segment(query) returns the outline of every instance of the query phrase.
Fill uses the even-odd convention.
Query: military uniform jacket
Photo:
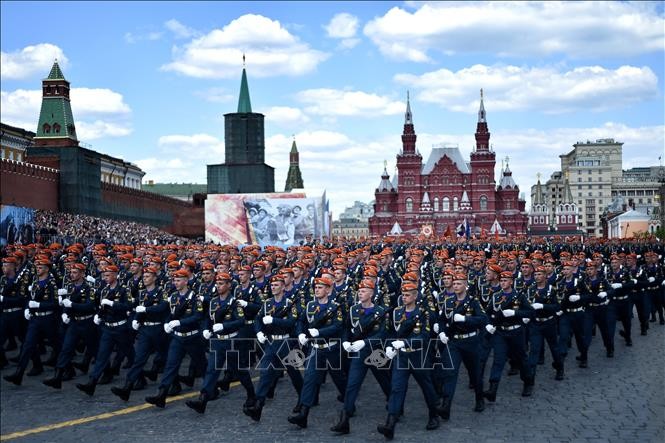
[[[97,305],[94,289],[84,280],[79,286],[71,283],[66,286],[67,294],[62,298],[68,298],[72,303],[70,308],[63,307],[63,312],[73,318],[88,316],[95,313]]]
[[[610,299],[610,294],[613,294],[611,287],[607,281],[599,275],[593,280],[588,278],[584,279],[584,284],[586,285],[589,296],[588,305],[592,307],[602,306],[608,304]],[[601,292],[606,292],[608,296],[602,298],[597,295]]]
[[[121,285],[119,281],[116,281],[116,286],[112,288],[108,285],[105,286],[97,292],[99,301],[106,299],[110,300],[114,302],[112,306],[100,305],[98,314],[103,322],[114,323],[124,320],[128,318],[127,312],[131,311],[133,307],[133,300],[130,293],[125,286]]]
[[[216,286],[214,282],[207,283],[201,282],[197,291],[199,296],[203,298],[203,303],[208,303],[211,299],[217,295]]]
[[[253,321],[256,317],[262,305],[262,301],[260,293],[251,282],[246,289],[239,285],[236,288],[234,296],[237,300],[242,300],[248,302],[247,306],[243,308],[243,312],[246,321]]]
[[[298,313],[297,306],[290,299],[283,297],[281,301],[277,302],[273,296],[264,301],[258,313],[254,324],[256,333],[261,332],[269,336],[276,335],[290,335],[294,332],[298,318]],[[262,317],[269,315],[273,317],[273,322],[266,326],[262,321]]]
[[[144,288],[139,292],[138,305],[146,307],[145,313],[136,313],[135,319],[141,323],[149,322],[152,323],[161,323],[165,322],[169,315],[169,303],[161,287],[156,286],[152,291]]]
[[[26,303],[27,286],[23,284],[23,282],[16,277],[12,279],[7,278],[3,274],[0,278],[0,294],[3,296],[2,309],[23,308]]]
[[[611,268],[608,271],[607,279],[609,284],[618,283],[622,283],[622,288],[614,289],[613,298],[615,300],[625,300],[631,290],[635,287],[635,283],[631,280],[628,272],[623,268],[619,268],[618,272],[614,272]]]
[[[439,318],[439,330],[446,333],[449,338],[454,338],[455,335],[462,335],[476,332],[487,323],[487,318],[477,299],[475,299],[467,294],[463,300],[459,301],[455,295],[445,298]],[[454,322],[454,314],[464,315],[466,318],[464,322]]]
[[[142,277],[134,278],[133,274],[129,274],[125,284],[130,292],[132,299],[137,300],[139,296],[140,291],[145,288]]]
[[[501,290],[499,286],[494,287],[484,278],[478,280],[478,286],[476,291],[477,297],[482,307],[487,313],[487,309],[491,301],[492,295],[496,292]]]
[[[180,320],[180,325],[174,330],[181,333],[191,332],[197,330],[204,316],[204,308],[203,301],[196,294],[193,290],[189,289],[183,294],[177,291],[173,291],[168,297],[170,313],[169,320]]]
[[[535,283],[533,277],[527,279],[523,276],[521,276],[515,280],[514,289],[518,291],[523,291],[530,286]]]
[[[296,329],[296,335],[303,333],[315,343],[320,342],[324,342],[328,339],[341,339],[343,331],[343,318],[342,305],[336,301],[329,298],[328,302],[324,304],[320,303],[316,300],[310,301],[301,316]],[[310,328],[318,329],[319,333],[318,337],[314,338],[308,333]]]
[[[507,328],[509,327],[523,324],[522,318],[530,318],[533,310],[530,305],[524,292],[513,291],[509,293],[502,291],[495,292],[492,296],[486,311],[489,319],[489,323],[497,327]],[[504,317],[503,310],[514,309],[515,315],[511,317]]]
[[[211,299],[208,305],[208,315],[206,319],[206,329],[213,331],[213,325],[219,323],[224,325],[223,330],[213,334],[217,337],[227,336],[231,334],[237,333],[240,328],[244,326],[245,320],[243,308],[237,302],[233,295],[230,294],[224,299],[217,295]]]
[[[39,308],[30,308],[30,313],[53,311],[58,307],[57,292],[58,288],[55,280],[50,275],[47,279],[39,281],[35,278],[32,284],[32,289],[30,293],[30,299],[40,303]]]
[[[382,340],[386,337],[387,331],[386,324],[389,320],[388,319],[389,312],[384,307],[375,305],[370,308],[363,308],[362,304],[359,303],[352,306],[349,311],[350,327],[350,333],[348,337],[349,341],[364,340],[367,346],[370,340]]]
[[[539,310],[534,310],[533,317],[536,318],[545,319],[554,315],[561,309],[557,293],[557,287],[547,283],[544,288],[538,288],[536,284],[534,284],[527,288],[527,297],[530,304],[539,303],[543,305],[543,308]]]
[[[401,281],[394,268],[388,267],[386,270],[380,269],[378,274],[379,278],[383,279],[385,282],[389,293],[395,294],[400,291]]]
[[[574,277],[569,281],[562,277],[557,283],[557,288],[559,293],[561,308],[565,311],[573,311],[585,307],[589,299],[588,289],[581,279],[576,277]],[[568,299],[572,295],[580,295],[580,300],[573,302]]]
[[[413,349],[421,349],[426,346],[430,336],[431,326],[430,311],[416,304],[414,311],[406,311],[404,305],[393,309],[391,329],[389,333],[390,338],[394,340],[397,339],[405,341],[406,348]]]
[[[663,282],[664,278],[663,268],[657,264],[653,265],[649,265],[645,264],[642,268],[643,269],[643,273],[646,278],[645,285],[645,290],[655,291],[659,289],[662,282]],[[649,277],[653,277],[654,281],[649,283]]]

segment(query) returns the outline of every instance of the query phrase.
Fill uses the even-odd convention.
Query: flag
[[[457,235],[458,237],[462,237],[466,234],[467,228],[466,223],[467,225],[466,217],[463,222],[459,225],[458,225],[456,229]]]
[[[465,218],[464,222],[465,224],[465,234],[467,239],[471,238],[470,237],[470,226]]]
[[[448,224],[444,233],[444,237],[447,238],[453,235],[452,234],[452,233],[449,225]]]

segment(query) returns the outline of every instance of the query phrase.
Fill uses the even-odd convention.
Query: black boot
[[[490,381],[490,385],[489,390],[484,392],[483,394],[486,399],[491,402],[495,402],[498,388],[499,382],[494,382]]]
[[[429,417],[428,422],[426,426],[426,430],[434,430],[438,428],[439,427],[438,412],[436,408],[430,408],[429,411]]]
[[[297,425],[301,428],[307,428],[307,422],[309,410],[309,407],[303,405],[299,413],[288,417],[288,421],[293,424]]]
[[[439,410],[439,415],[444,421],[448,421],[450,417],[451,401],[450,397],[444,395],[443,399],[442,404]]]
[[[248,396],[243,405],[243,413],[247,414],[248,409],[253,408],[256,404],[256,397],[252,395],[253,396]]]
[[[377,431],[385,436],[386,439],[392,440],[394,436],[395,425],[397,421],[397,417],[391,414],[389,414],[384,425],[377,425]]]
[[[90,396],[93,396],[94,394],[97,383],[97,381],[90,379],[88,383],[86,384],[79,384],[81,383],[76,384],[76,388]]]
[[[24,370],[18,369],[18,367],[14,374],[5,376],[3,378],[7,381],[19,386],[22,384],[22,381]]]
[[[208,401],[208,397],[206,393],[202,392],[197,400],[190,400],[186,402],[186,405],[200,414],[205,413],[206,406]]]
[[[349,416],[345,409],[341,409],[340,415],[339,422],[330,428],[331,431],[342,434],[349,434],[350,430],[349,420]]]
[[[560,367],[556,368],[556,371],[555,380],[560,381],[564,379],[564,368],[562,364]]]
[[[526,380],[523,385],[522,397],[529,397],[532,395],[534,383],[534,378],[529,378],[531,379]]]
[[[258,422],[259,421],[260,421],[261,416],[263,407],[265,402],[263,399],[258,399],[253,407],[249,407],[245,410],[243,412],[253,420]]]
[[[70,365],[69,365],[64,369],[63,374],[62,381],[68,381],[73,380],[76,376],[76,372],[72,366]]]
[[[51,378],[44,380],[43,379],[43,384],[50,387],[57,389],[61,389],[62,385],[62,381],[64,373],[64,370],[61,368],[56,368],[55,373],[55,375]]]
[[[485,407],[485,400],[481,392],[480,394],[476,394],[475,399],[476,401],[474,409],[475,412],[480,412],[484,411]]]
[[[646,337],[648,328],[648,323],[642,323],[641,326],[641,335]]]
[[[230,388],[230,384],[232,380],[232,378],[229,372],[227,370],[224,374],[223,378],[219,381],[217,383],[217,387],[219,387],[222,391],[227,392],[228,392]]]
[[[147,383],[146,378],[142,375],[140,375],[134,384],[134,385],[131,390],[137,391],[145,389],[147,387]]]
[[[297,414],[299,414],[301,410],[302,406],[302,405],[299,400],[298,402],[294,407],[292,410],[292,413]]]
[[[145,369],[142,371],[144,376],[150,380],[152,381],[156,381],[157,379],[159,370],[158,365],[154,364],[153,365],[150,370],[145,370]]]
[[[164,408],[167,395],[169,389],[162,387],[160,387],[157,395],[153,396],[149,396],[145,398],[146,402],[154,405],[160,408]]]
[[[106,385],[111,383],[113,381],[114,373],[113,369],[109,366],[104,371],[101,378],[99,380],[98,384],[102,385]]]
[[[192,375],[182,376],[183,375],[178,375],[177,377],[178,381],[179,381],[189,387],[193,387],[195,379],[196,378]]]
[[[586,352],[585,354],[580,356],[579,361],[579,365],[577,365],[581,368],[587,368],[588,366],[588,362]]]
[[[169,388],[168,393],[169,396],[173,396],[178,395],[182,391],[182,387],[179,381],[177,381],[177,380],[173,382]]]
[[[124,401],[128,401],[130,397],[131,391],[133,388],[133,384],[129,382],[126,382],[124,386],[122,388],[116,387],[112,387],[110,391]]]
[[[86,356],[85,356],[81,362],[72,362],[72,366],[82,372],[82,374],[87,374],[89,367],[91,359],[90,357]]]
[[[608,348],[607,347],[606,354],[607,358],[613,358],[614,356],[614,347],[612,346]]]
[[[36,376],[41,375],[44,371],[42,362],[39,360],[35,360],[37,361],[33,361],[33,365],[31,370],[25,375],[29,376]],[[37,362],[39,363],[34,363]]]

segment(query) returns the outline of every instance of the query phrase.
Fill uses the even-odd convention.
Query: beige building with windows
[[[5,159],[22,162],[25,161],[25,152],[27,147],[32,145],[35,133],[27,130],[2,123],[0,123],[0,158]]]

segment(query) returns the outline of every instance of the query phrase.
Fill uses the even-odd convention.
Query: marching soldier
[[[587,331],[585,323],[585,306],[589,298],[586,287],[581,280],[574,276],[575,270],[575,266],[573,262],[569,261],[563,261],[562,278],[557,282],[557,287],[559,291],[560,302],[562,313],[559,323],[559,347],[563,360],[566,357],[571,336],[574,335],[579,354],[579,367],[584,368],[588,367],[588,343],[587,336],[591,336],[591,331]]]
[[[632,346],[632,339],[631,335],[632,329],[632,316],[631,307],[628,294],[634,285],[625,269],[622,268],[619,256],[613,254],[610,258],[610,267],[607,274],[608,282],[614,291],[608,307],[608,324],[610,337],[615,338],[616,325],[617,321],[621,322],[623,328],[619,333],[625,340],[626,346]]]
[[[2,276],[0,279],[0,304],[2,311],[0,321],[0,368],[3,368],[8,362],[5,355],[4,344],[6,340],[22,336],[24,318],[23,317],[23,311],[26,301],[27,285],[23,279],[19,279],[17,273],[17,259],[13,256],[2,258]]]
[[[589,296],[588,306],[585,313],[586,330],[591,331],[597,325],[600,331],[605,348],[607,357],[611,359],[614,355],[614,336],[609,334],[608,315],[608,305],[610,301],[607,290],[612,290],[608,283],[603,276],[598,275],[598,269],[594,261],[588,259],[585,270],[586,276],[585,282]],[[590,346],[591,334],[587,335],[588,342],[587,348]]]

